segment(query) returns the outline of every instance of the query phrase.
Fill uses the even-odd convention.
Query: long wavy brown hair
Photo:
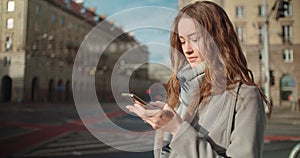
[[[179,20],[183,17],[189,17],[193,19],[196,27],[201,33],[202,38],[204,38],[204,51],[200,51],[205,63],[206,63],[205,74],[205,79],[200,85],[198,91],[194,95],[187,112],[192,112],[204,101],[210,96],[215,94],[219,94],[227,90],[233,89],[240,83],[258,87],[258,88],[263,99],[268,103],[265,96],[256,84],[255,84],[251,70],[248,69],[246,59],[243,53],[237,36],[232,23],[223,9],[213,2],[202,1],[190,4],[181,9],[174,21],[170,36],[171,52],[170,57],[171,59],[173,72],[167,84],[167,90],[168,98],[167,103],[173,108],[177,106],[179,102],[179,81],[176,77],[176,75],[184,63],[186,63],[181,45],[178,33],[178,26]]]

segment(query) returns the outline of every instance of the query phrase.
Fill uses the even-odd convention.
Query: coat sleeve
[[[174,150],[174,157],[191,158],[219,158],[223,157],[244,158],[262,158],[263,140],[265,124],[265,118],[264,107],[259,93],[256,88],[247,88],[248,90],[244,91],[241,97],[237,103],[235,116],[234,123],[234,128],[230,136],[230,143],[226,151],[226,156],[222,156],[217,153],[213,148],[211,144],[206,140],[207,133],[200,131],[196,131],[188,122],[184,122],[179,132],[175,135],[173,140],[170,145],[173,153]]]
[[[265,114],[264,105],[259,92],[256,87],[252,87],[242,91],[241,95],[236,107],[236,114],[234,122],[234,129],[231,134],[230,139],[231,143],[227,150],[227,155],[231,157],[237,157],[258,158],[262,157],[264,138],[265,122]]]

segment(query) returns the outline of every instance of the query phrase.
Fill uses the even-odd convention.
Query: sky
[[[149,61],[157,62],[162,63],[169,63],[169,37],[171,25],[178,8],[178,0],[84,0],[84,6],[87,8],[95,7],[97,15],[106,14],[106,20],[113,20],[116,27],[117,26],[122,26],[124,32],[128,32],[133,35],[139,43],[147,46],[150,53],[149,56]]]

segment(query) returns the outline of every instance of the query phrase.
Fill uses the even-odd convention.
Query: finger
[[[137,100],[133,99],[133,100],[135,104],[138,104],[142,106],[145,105]]]
[[[139,111],[140,116],[145,117],[151,117],[158,113],[158,112],[162,110],[160,109],[146,109],[142,106],[139,104],[134,104],[134,107],[137,108],[135,109]]]
[[[142,118],[146,116],[144,116],[144,110],[146,110],[138,106],[131,106],[129,105],[125,107],[129,110],[129,111],[134,113],[140,117]]]
[[[143,123],[148,123],[146,119],[142,118],[142,120],[145,122]]]
[[[126,107],[131,113],[132,111],[133,106],[131,105],[127,105]]]
[[[150,102],[150,105],[157,107],[162,108],[166,105],[166,103],[158,101],[154,102]]]
[[[134,106],[135,107],[140,110],[145,110],[144,106],[140,105],[142,104],[135,103]]]
[[[140,116],[145,117],[149,117],[153,116],[156,112],[156,110],[149,110],[147,109],[143,106],[139,104],[134,104],[134,107],[139,111],[140,115]]]
[[[164,111],[168,111],[174,114],[176,113],[174,109],[172,108],[167,104],[166,103],[163,109]]]

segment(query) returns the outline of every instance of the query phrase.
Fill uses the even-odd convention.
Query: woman
[[[148,123],[155,129],[159,129],[169,134],[165,134],[164,140],[169,140],[169,148],[171,158],[213,158],[217,157],[252,158],[257,158],[262,157],[265,121],[265,117],[263,101],[268,102],[261,91],[254,82],[252,73],[247,67],[247,63],[243,53],[233,26],[228,17],[222,8],[212,2],[203,1],[191,4],[181,9],[174,21],[173,30],[170,37],[171,47],[171,57],[173,72],[168,83],[168,98],[167,103],[157,102],[151,102],[152,105],[160,107],[160,110],[153,110],[145,109],[137,103],[132,106],[126,106],[130,111],[135,113]],[[161,150],[155,150],[155,156],[160,157]]]

